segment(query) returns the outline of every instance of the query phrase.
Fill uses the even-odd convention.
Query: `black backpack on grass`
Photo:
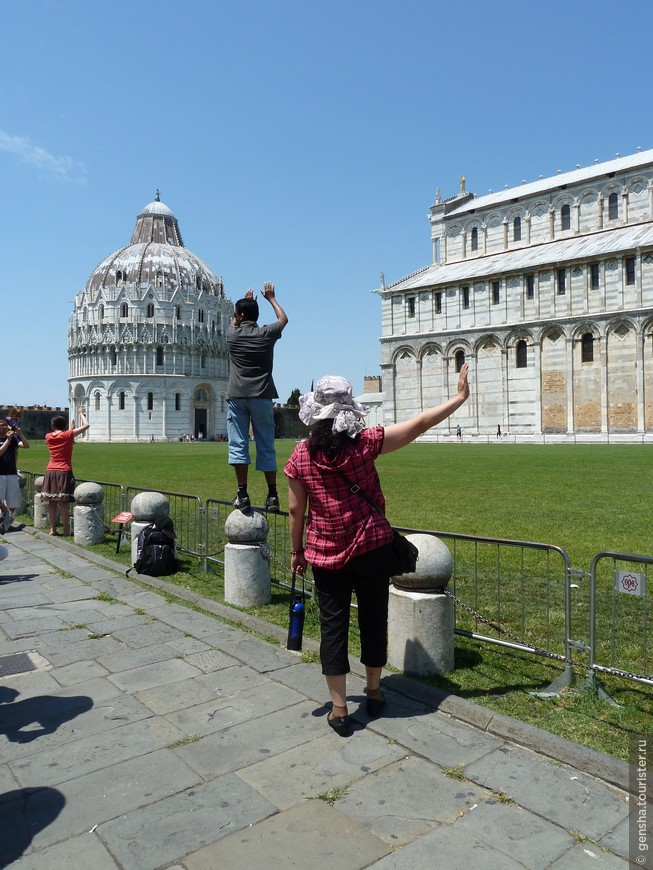
[[[173,523],[168,517],[156,523],[151,523],[144,527],[138,535],[137,552],[136,562],[133,566],[137,573],[155,577],[169,575],[175,573],[178,569],[174,546],[175,536]]]

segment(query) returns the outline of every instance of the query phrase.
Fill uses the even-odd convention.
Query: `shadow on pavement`
[[[0,868],[5,868],[22,856],[31,843],[34,836],[53,822],[59,815],[65,804],[65,797],[57,789],[36,787],[14,790],[0,794]]]

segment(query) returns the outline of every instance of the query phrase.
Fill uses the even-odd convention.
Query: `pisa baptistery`
[[[77,294],[68,329],[69,397],[71,412],[81,404],[91,422],[88,441],[152,441],[188,439],[218,439],[226,435],[226,393],[228,365],[225,332],[233,313],[233,304],[225,296],[223,282],[201,259],[184,247],[177,219],[157,194],[155,201],[146,206],[138,216],[129,244],[106,256],[90,276],[83,290]]]

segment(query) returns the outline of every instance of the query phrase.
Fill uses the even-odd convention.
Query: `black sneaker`
[[[243,496],[237,495],[233,502],[234,509],[240,510],[243,512],[250,510],[251,504],[249,496]]]
[[[265,501],[264,507],[266,511],[275,513],[280,510],[280,506],[279,499],[277,495],[268,495]]]

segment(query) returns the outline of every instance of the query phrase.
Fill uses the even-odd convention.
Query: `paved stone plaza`
[[[170,867],[191,870],[256,870],[270,867],[411,870],[426,868],[502,870],[559,870],[628,868],[628,765],[395,674],[386,674],[383,683],[388,701],[383,717],[370,722],[365,712],[361,666],[354,661],[349,700],[357,731],[344,740],[326,726],[326,687],[319,667],[284,649],[285,631],[247,616],[239,629],[219,617],[238,620],[244,615],[186,592],[184,596],[217,615],[205,615],[155,591],[168,585],[148,577],[150,588],[125,578],[120,566],[85,552],[68,542],[25,529],[5,536],[10,558],[0,563],[0,675],[0,720],[0,866],[26,870],[145,870]],[[277,644],[259,639],[247,629],[280,639]]]

